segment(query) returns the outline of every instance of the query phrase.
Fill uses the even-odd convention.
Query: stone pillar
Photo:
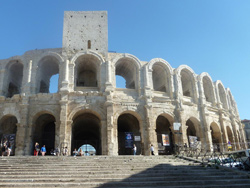
[[[59,146],[60,148],[60,135],[59,137],[60,133],[60,121],[56,121],[58,122],[55,122],[55,144],[54,148],[57,148]]]
[[[182,121],[180,129],[180,133],[181,133],[180,139],[178,139],[178,141],[177,145],[182,145],[187,144],[189,146],[188,142],[187,131],[188,126],[186,125],[186,121]]]
[[[101,123],[101,137],[102,151],[102,155],[107,155],[108,153],[108,148],[107,139],[108,141],[107,136],[107,120],[105,119],[106,120],[102,120]]]
[[[30,155],[31,153],[32,135],[29,129],[28,123],[29,105],[29,98],[24,96],[23,95],[22,102],[20,105],[20,121],[17,125],[16,140],[17,145],[16,146],[16,155]]]
[[[114,122],[114,108],[113,104],[109,103],[109,105],[107,107],[107,113],[106,130],[106,137],[107,149],[107,153],[105,154],[112,156],[117,156],[118,154],[118,143],[117,126],[117,122]]]
[[[207,129],[206,127],[205,131],[206,143],[206,149],[205,147],[206,151],[211,151],[211,153],[214,149],[213,148],[212,136],[211,133],[212,131]]]
[[[155,155],[158,155],[158,147],[156,131],[156,119],[154,119],[153,111],[153,107],[150,105],[146,105],[145,107],[147,120],[144,124],[146,125],[144,125],[146,129],[148,139],[146,141],[145,139],[144,147],[145,155],[150,155],[150,144],[153,144],[155,151]]]
[[[207,103],[203,87],[203,83],[202,78],[204,77],[198,76],[198,82],[199,98],[200,103],[198,103],[198,108],[200,113],[200,117],[201,129],[200,136],[203,135],[203,143],[202,148],[206,150],[207,151],[211,151],[211,150],[213,147],[212,138],[210,129],[210,125],[209,124],[208,126],[206,113],[207,109]]]
[[[69,63],[69,67],[68,74],[69,75],[68,78],[69,85],[68,88],[69,86],[69,91],[74,91],[74,87],[76,82],[75,79],[76,75],[75,77],[75,70],[74,72],[75,66],[73,63]]]
[[[31,82],[32,66],[32,62],[34,61],[30,60],[28,64],[28,66],[26,72],[27,76],[25,77],[24,75],[23,80],[22,89],[22,93],[25,93],[25,95],[29,94],[31,91]]]
[[[63,91],[65,90],[68,91],[69,77],[68,79],[69,71],[69,67],[68,69],[69,64],[69,60],[66,60],[65,63],[65,68],[64,66],[65,71],[63,75],[64,75],[63,81],[62,82],[62,86],[60,90]]]
[[[15,154],[16,156],[20,156],[24,155],[25,151],[24,152],[25,144],[26,143],[25,140],[26,140],[25,135],[26,130],[27,126],[25,125],[23,125],[19,123],[17,123],[16,126],[17,126],[16,137],[15,144],[16,142],[15,150]]]
[[[5,69],[1,69],[0,72],[0,81],[1,79],[0,86],[0,94],[4,96],[6,95],[5,87],[6,83],[5,84],[6,80],[4,78],[6,70]]]
[[[68,124],[72,122],[71,121],[67,121],[68,109],[68,97],[67,92],[60,92],[61,94],[60,107],[61,105],[60,117],[60,121],[59,136],[59,140],[61,148],[63,145],[64,147],[67,146],[68,148],[69,153],[71,152],[71,126]],[[68,132],[69,130],[70,132]]]

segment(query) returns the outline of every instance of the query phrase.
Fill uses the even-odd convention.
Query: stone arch
[[[50,80],[53,75],[60,75],[60,67],[61,61],[62,59],[53,53],[46,53],[46,56],[43,56],[38,62],[37,68],[36,83],[36,93],[49,93],[50,83],[51,85]],[[59,85],[56,87],[59,88]]]
[[[234,149],[234,146],[235,144],[233,132],[230,126],[226,126],[227,138],[227,143],[229,143],[230,142],[232,146],[232,149]],[[230,149],[229,147],[228,149]]]
[[[154,59],[153,59],[149,62],[148,67],[149,71],[152,71],[152,75],[146,75],[152,78],[150,78],[152,81],[152,89],[156,90],[154,91],[159,91],[166,92],[170,97],[171,95],[173,85],[172,80],[173,70],[171,66],[170,66],[168,62],[160,58],[156,58]]]
[[[221,81],[216,81],[216,85],[218,93],[219,100],[222,104],[222,106],[224,109],[228,109],[228,105],[227,101],[226,92],[224,87]]]
[[[226,91],[228,97],[226,98],[228,98],[228,102],[230,107],[234,112],[236,108],[234,100],[231,92],[229,88],[227,88]]]
[[[17,59],[9,61],[5,68],[5,75],[3,85],[3,95],[6,97],[10,98],[14,95],[16,94],[20,94],[22,91],[23,72],[24,66],[21,60],[20,59]]]
[[[221,130],[217,123],[213,122],[210,125],[211,136],[212,138],[213,149],[216,151],[220,152],[222,147],[223,147],[222,142],[222,135]]]
[[[174,152],[174,146],[175,142],[173,130],[173,125],[174,119],[172,115],[165,113],[161,113],[156,119],[156,125],[155,129],[157,138],[158,147],[158,151],[159,155],[173,154],[172,153]]]
[[[57,124],[56,123],[56,117],[51,112],[47,111],[40,111],[33,116],[32,123],[32,146],[34,147],[31,147],[31,154],[33,154],[34,148],[35,143],[38,142],[41,148],[44,144],[46,146],[47,154],[49,155],[51,150],[54,149],[55,149],[56,134],[56,130],[59,129],[59,125]]]
[[[103,61],[103,60],[100,56],[95,53],[77,53],[79,54],[75,55],[71,61],[75,66],[74,75],[74,83],[76,87],[100,87],[101,80],[100,77],[101,79],[100,73],[101,75],[101,65]]]
[[[105,115],[99,110],[98,112],[98,109],[93,109],[89,108],[86,106],[83,105],[75,108],[74,108],[68,116],[68,118],[71,122],[72,119],[72,122],[74,118],[78,115],[82,113],[91,113],[98,117],[100,120],[105,119]]]
[[[0,120],[0,140],[1,144],[5,144],[4,143],[8,146],[6,147],[10,147],[12,151],[11,150],[11,155],[15,155],[15,150],[16,144],[15,139],[17,131],[17,125],[18,121],[16,117],[14,115],[8,114],[9,115],[4,115]]]
[[[242,146],[244,145],[244,141],[243,143],[242,138],[240,134],[239,130],[235,131],[237,132],[237,135],[239,144],[238,144],[240,148],[238,149],[242,149],[243,147]]]
[[[194,117],[190,117],[186,122],[187,129],[186,131],[186,135],[188,139],[189,148],[190,147],[198,147],[199,141],[200,141],[201,144],[203,144],[201,129],[200,130],[201,126],[200,121]],[[189,136],[196,137],[198,142],[193,142],[192,138]]]
[[[143,154],[144,150],[142,143],[143,143],[143,139],[142,137],[143,133],[142,126],[142,122],[140,116],[136,112],[127,110],[127,111],[121,112],[117,118],[117,126],[118,146],[118,155],[130,155],[132,154],[132,150],[133,144],[135,144],[137,148],[137,155],[139,154]],[[131,136],[131,140],[126,140],[126,136],[127,134]],[[137,141],[134,139],[140,137],[140,141]],[[127,145],[125,144],[128,143]]]
[[[213,82],[209,74],[207,73],[202,73],[201,75],[200,73],[200,78],[202,82],[203,88],[202,87],[206,101],[211,103],[215,104],[215,92]]]
[[[124,54],[121,58],[120,56],[114,60],[115,70],[115,76],[120,76],[124,78],[126,82],[126,88],[129,89],[138,89],[140,86],[140,74],[141,64],[139,60],[135,56],[128,54]],[[116,80],[115,78],[114,80]]]
[[[182,95],[188,97],[192,98],[195,103],[195,101],[197,102],[198,95],[197,92],[196,79],[196,75],[192,69],[186,65],[182,65],[178,67],[176,71],[177,74],[180,79],[180,83],[181,85],[177,88],[182,88]]]
[[[102,126],[100,116],[97,116],[97,113],[93,113],[93,111],[89,110],[81,110],[77,112],[73,115],[72,122],[71,135],[72,133],[71,142],[71,152],[75,149],[77,149],[84,145],[91,145],[95,150],[97,155],[101,155],[102,153],[102,130],[101,132]],[[86,154],[87,150],[86,149],[85,154]]]

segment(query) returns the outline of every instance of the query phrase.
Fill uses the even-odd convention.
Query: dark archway
[[[227,145],[228,143],[228,149],[230,149],[229,146],[230,145],[229,142],[230,142],[232,146],[231,147],[232,150],[234,150],[234,145],[235,145],[232,131],[230,127],[228,125],[226,128],[227,131],[228,141]]]
[[[91,113],[83,113],[78,115],[73,119],[72,136],[71,147],[72,153],[75,148],[77,149],[83,145],[90,145],[94,147],[97,155],[101,155],[102,153],[101,140],[101,123],[99,118],[95,115]]]
[[[161,115],[157,117],[156,124],[156,131],[157,135],[158,151],[159,155],[173,154],[174,141],[173,134],[170,128],[171,126],[171,124],[169,120],[165,117]],[[163,141],[163,136],[165,139],[165,144]]]
[[[4,142],[8,145],[7,146],[11,148],[11,155],[15,155],[15,140],[17,129],[17,125],[16,127],[17,122],[17,118],[14,116],[5,116],[1,119],[0,124],[0,141],[2,145]]]
[[[55,118],[53,115],[49,114],[45,113],[47,114],[43,114],[38,117],[35,122],[35,126],[33,128],[33,150],[30,152],[33,153],[35,142],[38,142],[41,148],[44,144],[45,146],[47,151],[46,155],[50,154],[50,151],[55,148]]]
[[[223,147],[221,139],[221,132],[217,124],[216,123],[212,123],[210,127],[211,134],[212,138],[212,142],[214,150],[219,152],[221,151],[221,147]]]
[[[197,120],[193,118],[189,118],[191,119],[187,120],[186,125],[188,126],[187,131],[187,135],[189,147],[198,148],[196,147],[201,147],[201,145],[199,131],[196,127],[199,127],[200,126]]]
[[[117,124],[118,126],[118,154],[121,155],[132,155],[133,152],[132,151],[133,144],[135,144],[137,148],[137,155],[142,154],[143,152],[141,141],[141,135],[139,123],[138,119],[134,116],[128,113],[126,113],[119,116]],[[131,140],[125,137],[129,134],[130,136],[131,134]]]
[[[18,61],[11,61],[6,68],[5,80],[4,87],[3,91],[5,96],[9,98],[13,97],[13,95],[18,94],[20,94],[22,89],[23,71],[23,65],[20,61],[16,60]]]

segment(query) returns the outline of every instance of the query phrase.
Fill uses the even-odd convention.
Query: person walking
[[[154,148],[153,144],[151,144],[150,151],[151,151],[151,155],[155,155],[154,152]]]
[[[36,142],[35,145],[35,150],[34,155],[37,156],[38,156],[38,154],[40,150],[40,148],[38,142]]]
[[[43,145],[43,147],[41,149],[42,156],[45,156],[46,150],[45,145]]]
[[[135,144],[132,146],[134,146],[132,150],[133,150],[133,155],[136,155],[137,148]]]
[[[6,151],[6,144],[5,141],[2,145],[1,149],[2,155],[3,157]]]

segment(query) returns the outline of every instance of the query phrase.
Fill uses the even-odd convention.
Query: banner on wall
[[[198,140],[196,139],[199,139],[195,136],[189,136],[189,141],[191,149],[192,148],[196,148],[198,144]]]
[[[133,148],[133,133],[131,132],[125,132],[125,148]]]
[[[170,144],[169,135],[167,134],[162,134],[162,142],[163,146],[170,146]]]

